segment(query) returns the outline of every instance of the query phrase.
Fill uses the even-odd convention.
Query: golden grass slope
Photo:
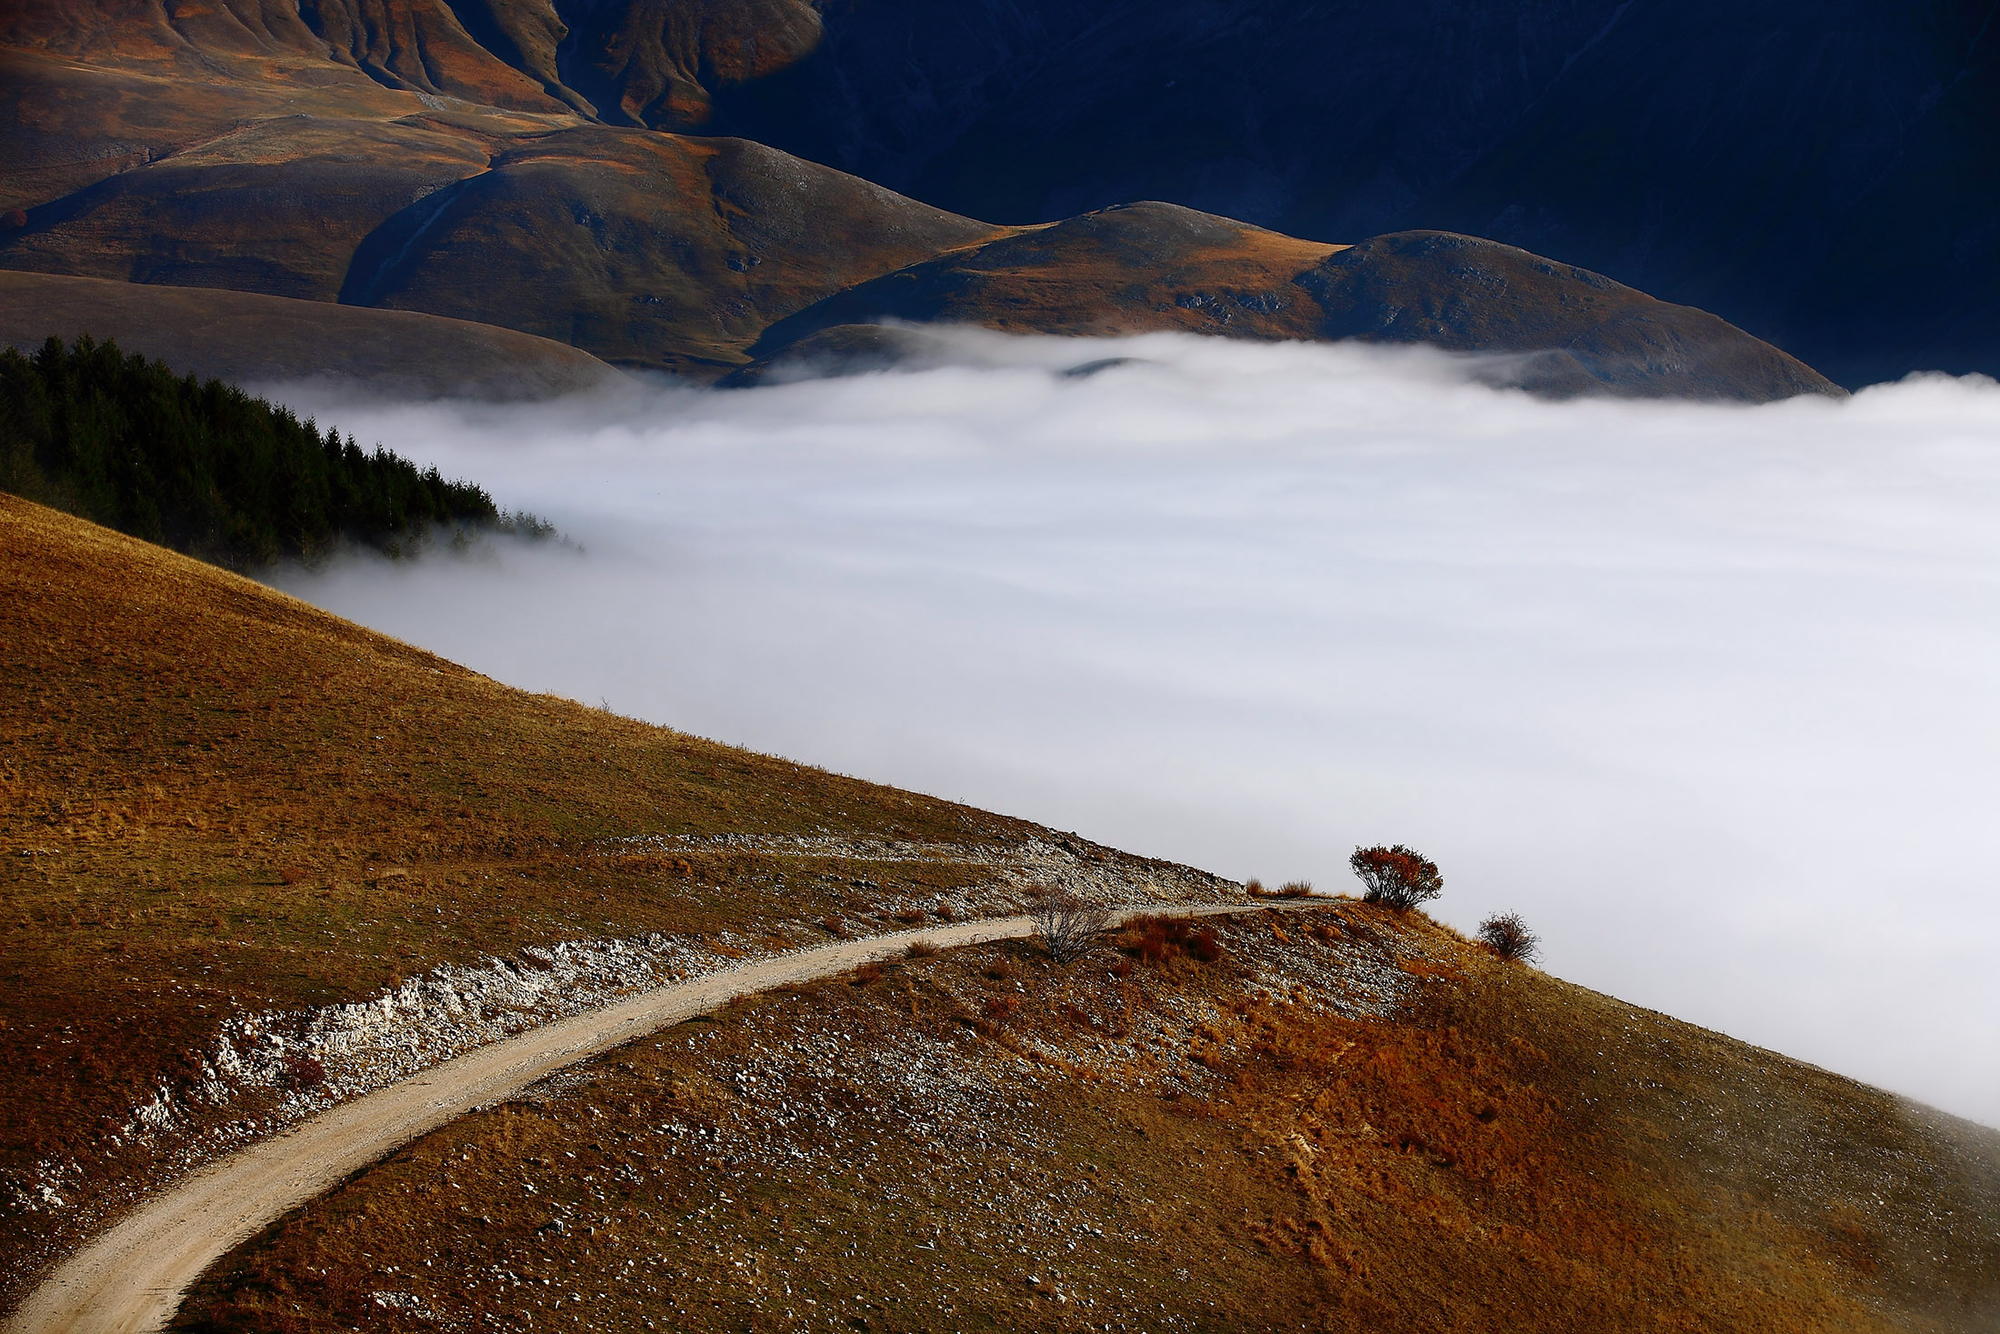
[[[525,694],[214,568],[7,496],[0,499],[0,933],[0,1065],[10,1072],[0,1116],[0,1304],[133,1190],[183,1166],[202,1120],[260,1127],[284,1089],[246,1090],[164,1141],[130,1133],[132,1109],[163,1089],[180,1096],[203,1081],[202,1055],[228,1017],[357,1002],[443,964],[473,962],[559,941],[667,934],[723,952],[780,948],[925,912],[975,913],[1002,904],[1024,865],[1128,885],[1131,897],[1218,892],[1214,878],[1117,854],[1007,818],[730,748],[557,699]],[[39,1194],[57,1165],[60,1208]]]
[[[1347,901],[1311,918],[1270,912],[1130,929],[1109,949],[1061,970],[1023,943],[954,951],[752,999],[642,1041],[429,1136],[278,1225],[219,1265],[189,1297],[175,1328],[192,1331],[640,1330],[1252,1330],[1872,1334],[1877,1331],[1990,1331],[2000,1313],[2000,1137],[1813,1069],[1497,960],[1425,920]]]

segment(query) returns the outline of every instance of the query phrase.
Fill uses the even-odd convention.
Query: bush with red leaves
[[[1399,845],[1357,848],[1350,860],[1351,867],[1366,889],[1364,900],[1400,910],[1407,910],[1436,897],[1442,890],[1442,879],[1437,865],[1413,850]]]

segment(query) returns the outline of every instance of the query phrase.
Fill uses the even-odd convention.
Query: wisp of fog
[[[1760,407],[1593,400],[1554,404],[1479,383],[1489,369],[1421,350],[1254,344],[1164,335],[1091,342],[962,334],[957,365],[724,392],[651,384],[533,407],[366,402],[309,386],[279,390],[294,405],[555,520],[583,549],[515,543],[396,565],[363,557],[275,577],[285,590],[509,682],[831,768],[967,801],[1227,874],[1355,889],[1344,863],[1357,843],[1406,842],[1441,863],[1447,887],[1435,914],[1465,930],[1493,910],[1519,910],[1546,938],[1546,967],[1571,980],[2000,1125],[2000,576],[2000,385],[1940,377]]]

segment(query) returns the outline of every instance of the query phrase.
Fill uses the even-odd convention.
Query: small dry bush
[[[880,979],[884,973],[884,968],[880,963],[870,962],[856,969],[850,978],[850,985],[857,986],[865,986]]]
[[[1308,897],[1312,892],[1313,884],[1305,879],[1288,882],[1281,886],[1277,893],[1277,897],[1285,899],[1298,899]]]
[[[1036,940],[1055,963],[1067,964],[1082,956],[1100,936],[1110,928],[1113,918],[1108,908],[1084,899],[1069,890],[1042,894],[1029,910]]]
[[[908,958],[915,959],[925,959],[934,957],[941,953],[940,947],[932,941],[920,939],[910,943],[905,951]]]
[[[1260,878],[1252,877],[1245,882],[1244,886],[1246,893],[1252,896],[1263,896],[1267,891]]]
[[[1532,961],[1539,953],[1540,939],[1519,915],[1514,913],[1492,915],[1482,921],[1478,929],[1479,939],[1499,958],[1505,961],[1526,963]]]
[[[926,920],[927,915],[922,909],[913,907],[894,913],[894,920],[905,925],[916,925]]]
[[[829,916],[821,920],[820,926],[835,938],[845,939],[851,938],[851,933],[842,919],[836,916]]]

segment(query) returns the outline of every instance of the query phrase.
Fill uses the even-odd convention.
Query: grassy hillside
[[[456,396],[505,401],[541,399],[618,383],[622,377],[612,367],[566,344],[496,327],[412,312],[381,310],[232,291],[0,270],[0,343],[30,353],[52,335],[71,343],[85,334],[170,364],[180,373],[237,384],[268,384],[309,373],[319,379],[358,383],[383,396],[422,399]]]
[[[182,1315],[190,1328],[865,1328],[1987,1330],[2000,1306],[2000,1135],[1490,958],[1430,922],[1347,902],[1314,924],[1246,910],[1212,935],[1164,923],[1065,971],[1016,946],[957,952],[767,996],[662,1034],[428,1138],[272,1229],[213,1271]],[[449,1052],[418,1023],[440,983],[494,958],[501,1012],[443,1019],[481,1037],[547,1013],[534,988],[599,996],[576,941],[699,967],[853,933],[999,909],[1039,883],[1159,904],[1235,897],[1236,887],[1010,819],[805,768],[506,687],[218,570],[15,499],[0,497],[0,851],[0,1057],[11,1074],[0,1112],[0,1304],[140,1190],[361,1087]],[[258,1044],[275,1034],[286,1059],[258,1066]]]
[[[1027,878],[1112,886],[1131,898],[1218,892],[1213,878],[1116,854],[1024,823],[677,734],[562,700],[522,693],[217,569],[11,497],[0,502],[0,912],[0,1065],[10,1071],[0,1124],[0,1302],[134,1187],[220,1146],[267,1132],[272,1118],[315,1091],[319,1071],[300,1067],[275,1084],[250,1080],[215,1051],[224,1025],[263,1014],[291,1032],[324,1007],[376,997],[440,967],[504,956],[529,972],[548,968],[547,944],[660,935],[722,957],[895,925],[898,915],[978,912],[1007,900]],[[164,1093],[175,1119],[158,1134],[133,1112]]]
[[[1980,1331],[2000,1316],[2000,1137],[1816,1070],[1495,960],[1424,919],[1348,902],[1316,920],[1251,911],[1200,930],[1128,930],[1119,949],[1058,970],[1025,945],[956,951],[752,1000],[646,1040],[428,1137],[278,1225],[212,1270],[178,1318],[179,1330],[672,1329],[1494,1331]]]

